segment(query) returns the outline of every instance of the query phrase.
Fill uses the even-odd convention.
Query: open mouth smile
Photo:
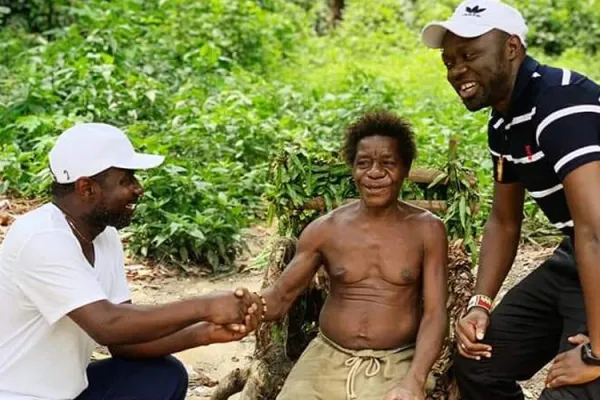
[[[468,82],[461,84],[458,88],[458,92],[461,98],[466,99],[474,96],[479,86],[477,82],[471,81],[472,82]]]

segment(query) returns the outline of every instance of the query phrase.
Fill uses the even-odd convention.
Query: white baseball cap
[[[49,155],[50,170],[56,182],[63,184],[71,183],[82,177],[91,177],[112,167],[135,170],[152,168],[158,166],[164,161],[164,157],[159,155],[142,154],[135,152],[133,145],[123,131],[111,125],[100,123],[82,123],[69,128],[59,136]]]
[[[430,23],[423,29],[421,38],[424,44],[431,48],[441,48],[444,36],[449,31],[460,37],[467,38],[474,38],[487,33],[494,29],[500,30],[512,35],[518,36],[521,40],[522,44],[526,47],[526,36],[528,28],[522,15],[518,10],[498,0],[465,0],[455,10],[451,18],[445,21],[438,21]]]

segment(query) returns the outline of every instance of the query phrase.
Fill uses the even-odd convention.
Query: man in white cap
[[[447,79],[470,112],[491,106],[492,111],[488,126],[488,141],[494,168],[494,194],[491,212],[484,230],[476,287],[465,317],[457,323],[456,334],[459,354],[455,360],[456,378],[464,399],[523,399],[523,392],[517,382],[529,379],[547,363],[553,360],[541,399],[600,399],[600,292],[592,286],[600,279],[600,87],[580,73],[542,65],[526,54],[527,24],[517,10],[499,1],[487,0],[469,0],[459,4],[450,20],[428,24],[422,32],[422,40],[429,47],[442,49],[442,59],[447,69]],[[492,312],[492,304],[514,261],[520,237],[524,198],[526,190],[565,238],[552,256],[507,293]]]
[[[49,156],[51,173],[54,177],[52,201],[20,217],[10,228],[0,248],[0,400],[131,399],[182,400],[186,397],[187,377],[185,368],[169,354],[185,349],[216,342],[238,340],[256,326],[251,316],[257,308],[247,291],[219,292],[159,306],[132,306],[125,276],[123,250],[117,230],[129,224],[143,190],[133,174],[137,170],[155,167],[163,163],[163,156],[136,153],[130,141],[121,130],[107,124],[89,123],[76,125],[60,135]],[[96,342],[109,347],[113,358],[89,363]]]

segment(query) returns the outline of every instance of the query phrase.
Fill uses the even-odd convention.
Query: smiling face
[[[134,175],[134,171],[114,168],[112,168],[103,173],[102,179],[96,183],[98,191],[95,191],[94,200],[95,204],[91,211],[85,217],[87,222],[96,226],[112,226],[118,229],[124,228],[130,224],[135,210],[135,206],[138,200],[143,195],[143,189],[137,180]]]
[[[507,54],[510,46],[514,46],[515,38],[499,31],[494,30],[488,33],[473,39],[462,38],[450,32],[444,36],[442,58],[447,70],[447,80],[459,95],[467,109],[471,111],[476,111],[489,106],[495,106],[501,103],[510,101],[510,94],[512,85],[511,74],[511,62]]]
[[[400,159],[397,140],[392,137],[376,135],[363,138],[358,144],[352,171],[353,177],[362,199],[368,207],[384,207],[394,204],[397,200],[402,183],[409,169]]]

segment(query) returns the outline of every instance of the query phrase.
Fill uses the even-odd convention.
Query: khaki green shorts
[[[355,350],[345,349],[319,333],[317,337],[309,344],[289,374],[279,395],[276,400],[349,400],[353,399],[368,400],[381,400],[409,370],[414,353],[414,345],[392,350]],[[426,389],[432,389],[435,382],[431,375],[427,381]]]

